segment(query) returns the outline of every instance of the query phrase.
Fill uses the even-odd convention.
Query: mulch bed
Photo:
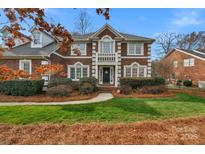
[[[112,93],[114,97],[121,98],[153,98],[168,97],[174,97],[175,95],[175,93],[170,91],[159,94],[144,94],[137,92],[133,92],[133,93],[129,95],[127,95],[121,94],[116,92],[118,91],[113,91]]]
[[[205,144],[205,117],[197,117],[193,118],[179,119],[172,120],[150,121],[133,123],[121,124],[92,123],[90,124],[76,124],[72,125],[58,124],[51,124],[29,125],[14,125],[0,124],[0,144]]]
[[[12,96],[0,95],[0,102],[61,102],[70,101],[85,100],[90,99],[98,95],[98,92],[88,95],[80,95],[78,91],[73,91],[71,95],[72,96],[66,97],[55,97],[55,98],[48,96],[45,94],[43,94],[35,96],[30,96],[26,97],[22,96]]]

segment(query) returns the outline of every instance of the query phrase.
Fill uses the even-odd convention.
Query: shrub
[[[5,95],[22,96],[30,96],[38,94],[41,92],[44,84],[44,80],[8,80],[6,81],[1,81],[0,84],[0,89],[1,93],[5,94]]]
[[[121,88],[121,90],[120,90],[122,94],[128,95],[132,93],[132,87],[128,85],[122,85]]]
[[[54,87],[48,88],[47,93],[49,96],[53,97],[57,97],[70,96],[70,95],[72,91],[72,90],[71,86],[65,85],[59,85]]]
[[[190,80],[185,80],[184,82],[183,80],[183,85],[187,87],[191,87],[192,85],[192,81]]]
[[[51,78],[51,81],[50,79],[48,87],[54,87],[60,85],[71,85],[72,80],[69,78]]]
[[[176,85],[180,87],[181,85],[182,87],[182,80],[177,80],[177,81]]]
[[[82,90],[80,90],[83,84],[86,83],[90,83],[93,87],[93,92],[97,91],[97,79],[93,77],[84,77],[86,78],[81,78],[79,82],[78,83],[78,87],[80,91]]]
[[[90,94],[94,92],[94,86],[87,82],[84,82],[80,88],[79,89],[80,94],[81,94],[85,95]]]
[[[129,85],[133,88],[131,89],[137,89],[141,88],[145,86],[151,86],[164,85],[165,83],[165,79],[160,77],[157,77],[153,78],[121,78],[120,80],[120,84],[123,85]]]
[[[158,86],[145,86],[138,90],[142,93],[145,94],[159,94],[167,91],[167,87],[165,85],[162,85]]]

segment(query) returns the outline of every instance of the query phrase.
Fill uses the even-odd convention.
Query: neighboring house
[[[64,65],[65,71],[67,73],[67,77],[72,78],[73,81],[77,81],[83,77],[94,77],[98,79],[98,86],[113,86],[117,87],[119,84],[119,77],[151,77],[151,45],[155,40],[148,38],[119,32],[110,26],[111,25],[106,24],[96,32],[83,35],[72,35],[74,42],[69,49],[67,53],[62,53],[59,49],[59,41],[46,32],[39,32],[34,26],[31,30],[32,40],[21,44],[15,47],[10,51],[4,52],[4,57],[0,60],[2,64],[6,64],[11,67],[15,69],[22,69],[32,73],[32,72],[36,66],[49,63],[56,64],[56,63]],[[79,48],[81,53],[80,56],[75,55],[73,51],[75,48]]]
[[[202,52],[194,50],[175,49],[173,49],[165,56],[164,60],[169,63],[172,69],[171,68],[170,78],[172,81],[181,80],[192,80],[192,81],[196,86],[201,81],[205,81],[205,52]]]

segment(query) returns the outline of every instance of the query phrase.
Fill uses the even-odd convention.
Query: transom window
[[[141,65],[140,65],[137,63],[132,63],[134,64],[124,66],[124,77],[146,77],[147,75],[147,66]]]
[[[143,55],[143,49],[144,51],[143,47],[144,49],[143,43],[136,43],[132,42],[134,43],[128,43],[128,55]]]
[[[89,77],[89,67],[88,65],[84,65],[79,62],[76,63],[76,64],[68,66],[68,77],[72,79],[73,80],[79,80],[81,78],[85,77]]]
[[[20,60],[19,67],[20,70],[23,70],[29,73],[30,74],[31,74],[31,70],[32,72],[31,67],[31,60]]]
[[[79,50],[81,55],[86,55],[86,43],[80,42],[78,43],[76,43],[71,46],[71,55],[76,55],[75,52],[75,50]]]
[[[184,66],[187,67],[194,66],[195,65],[195,61],[194,58],[190,58],[188,59],[184,59]]]
[[[33,44],[36,45],[40,45],[41,43],[41,33],[38,31],[36,29],[33,33]]]
[[[108,37],[110,36],[106,36],[103,38],[102,39],[100,42],[101,42],[100,47],[100,52],[103,53],[109,53],[107,54],[112,53],[114,52],[113,49],[113,43],[114,43],[112,39],[113,38]]]

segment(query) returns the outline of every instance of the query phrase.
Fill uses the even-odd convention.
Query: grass
[[[106,102],[101,103],[89,104],[74,105],[56,106],[0,106],[0,123],[15,124],[20,124],[43,123],[66,123],[71,124],[76,123],[99,122],[121,123],[126,122],[131,122],[147,120],[166,119],[172,118],[194,116],[205,115],[205,99],[187,94],[177,93],[176,97],[172,98],[159,98],[147,99],[143,98],[139,99],[135,98],[115,98]]]

